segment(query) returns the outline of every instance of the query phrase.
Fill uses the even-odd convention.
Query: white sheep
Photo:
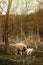
[[[31,55],[33,51],[33,48],[28,48],[26,51],[27,56],[28,55]]]
[[[14,44],[14,47],[15,53],[20,53],[22,56],[22,53],[26,51],[27,47],[24,43],[18,43]]]

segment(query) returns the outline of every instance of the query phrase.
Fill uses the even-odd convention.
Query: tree
[[[4,42],[4,24],[3,15],[6,14],[7,6],[7,4],[6,0],[0,0],[0,9],[1,21],[3,21],[1,26],[2,36],[2,42]],[[6,6],[6,7],[5,8],[5,6]]]
[[[4,38],[5,42],[5,53],[8,54],[9,54],[9,47],[8,36],[8,22],[10,9],[11,8],[12,0],[8,0],[8,6],[7,10],[5,23],[4,28],[4,33],[5,35],[4,36],[5,40]]]

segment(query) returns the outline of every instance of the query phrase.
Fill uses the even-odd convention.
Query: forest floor
[[[4,52],[4,47],[2,46],[0,46],[0,65],[43,65],[43,51],[41,52],[37,52],[37,51],[32,54],[34,55],[14,55],[13,50],[12,52],[11,50],[9,55],[5,55]]]
[[[9,55],[10,56],[4,55],[0,55],[0,65],[39,65],[37,64],[42,65],[43,65],[43,57],[37,57],[33,56],[35,57],[30,56],[26,56],[22,55],[23,56],[17,55],[18,56],[12,55],[13,56]]]

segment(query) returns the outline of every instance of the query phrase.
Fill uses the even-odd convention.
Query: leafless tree
[[[5,24],[4,27],[4,32],[5,36],[4,34],[5,42],[5,53],[8,54],[9,54],[9,47],[8,36],[8,24],[9,14],[12,2],[12,0],[8,0],[8,4],[6,16],[6,19],[4,23]]]

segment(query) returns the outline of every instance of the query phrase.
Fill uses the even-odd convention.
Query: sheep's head
[[[24,46],[23,49],[24,53],[27,49],[27,47]]]

